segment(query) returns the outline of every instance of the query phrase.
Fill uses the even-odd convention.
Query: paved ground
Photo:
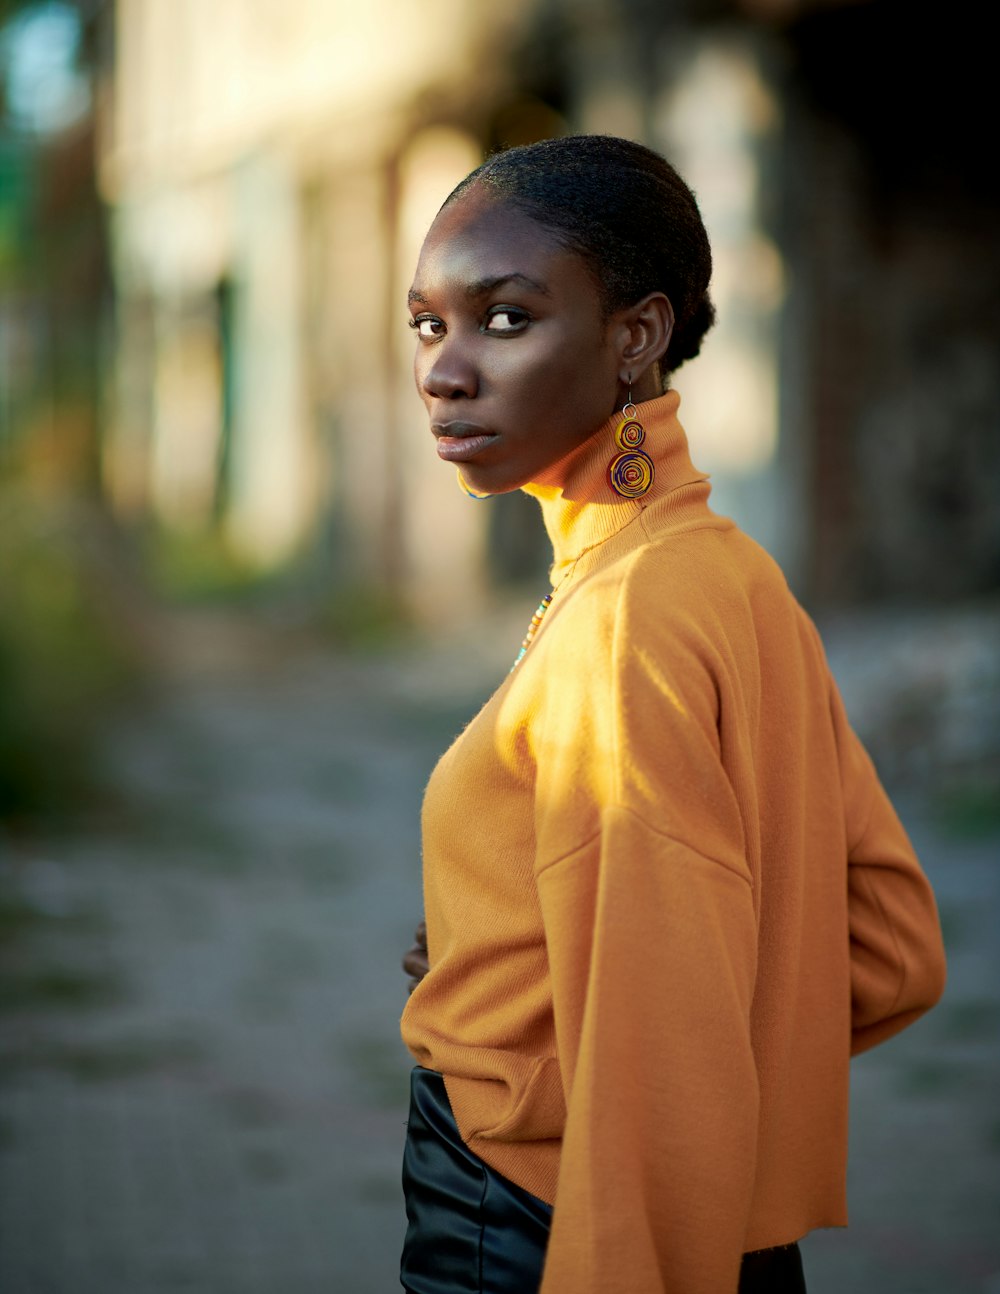
[[[375,659],[345,661],[309,648],[281,648],[209,619],[188,626],[163,652],[171,667],[154,694],[110,725],[102,758],[115,795],[72,833],[5,847],[0,859],[0,927],[4,936],[0,1006],[0,1294],[270,1294],[284,1287],[299,1293],[389,1294],[394,1289],[403,1218],[398,1183],[408,1061],[396,1034],[405,988],[397,963],[419,911],[417,805],[433,760],[502,671],[520,627],[505,619],[480,642]],[[952,985],[944,1006],[905,1036],[855,1063],[851,1230],[810,1238],[805,1249],[811,1294],[997,1294],[1000,1288],[1000,978],[996,952],[1000,835],[943,835],[924,797],[900,803],[938,890],[951,954]],[[865,635],[847,625],[838,639],[864,704]]]

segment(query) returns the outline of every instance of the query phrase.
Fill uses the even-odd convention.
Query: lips
[[[500,437],[495,433],[489,432],[475,424],[454,421],[446,423],[433,423],[431,429],[436,438],[436,449],[439,457],[445,461],[454,462],[467,461],[477,456]]]

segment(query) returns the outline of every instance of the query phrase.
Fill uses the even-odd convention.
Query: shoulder
[[[653,537],[586,575],[566,596],[563,629],[570,641],[585,637],[604,658],[628,644],[653,644],[660,652],[685,651],[713,661],[723,645],[754,636],[757,620],[798,609],[780,568],[754,540],[730,523],[725,528],[709,527]]]

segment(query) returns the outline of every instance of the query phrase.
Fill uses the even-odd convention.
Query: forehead
[[[587,279],[585,263],[578,254],[566,248],[552,231],[512,204],[494,198],[473,186],[438,213],[424,241],[420,254],[414,279],[415,289],[447,282],[470,283],[510,274],[521,274],[556,288],[565,278]]]

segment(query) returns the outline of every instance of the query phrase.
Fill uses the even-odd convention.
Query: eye
[[[523,308],[503,306],[497,306],[490,311],[482,329],[497,334],[514,334],[522,332],[530,322],[530,315]]]
[[[408,326],[416,331],[420,338],[426,340],[432,340],[444,335],[445,329],[443,321],[433,315],[419,315],[408,320]]]

